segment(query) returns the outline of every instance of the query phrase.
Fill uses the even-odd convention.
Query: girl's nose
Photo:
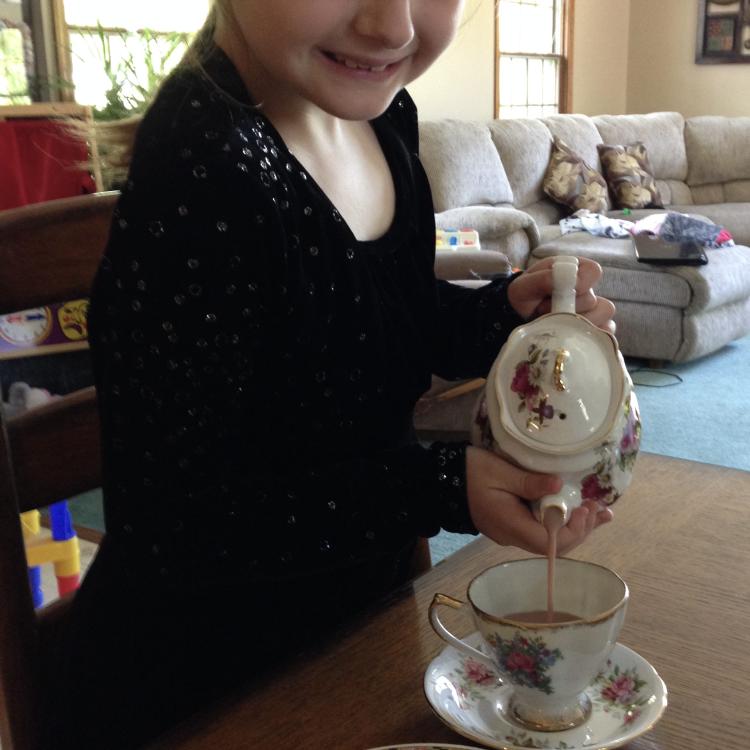
[[[412,0],[362,0],[354,22],[354,28],[360,35],[374,39],[385,48],[392,49],[400,49],[408,45],[413,39],[415,35],[411,10]]]

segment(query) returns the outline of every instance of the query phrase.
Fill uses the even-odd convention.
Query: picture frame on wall
[[[704,55],[729,55],[734,54],[735,50],[738,25],[738,18],[734,15],[711,15],[706,18],[705,27],[704,50]]]
[[[700,0],[696,52],[696,62],[700,64],[723,63],[750,63],[750,0]]]

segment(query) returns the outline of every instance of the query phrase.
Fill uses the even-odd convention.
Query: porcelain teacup
[[[544,611],[546,607],[547,585],[547,561],[543,558],[530,558],[503,563],[486,570],[473,579],[468,587],[467,598],[475,624],[483,639],[484,651],[474,648],[452,634],[441,621],[438,610],[442,605],[460,610],[466,603],[443,594],[436,594],[429,608],[429,618],[435,632],[454,648],[493,669],[512,689],[509,704],[501,708],[508,719],[528,729],[539,731],[559,731],[577,726],[586,721],[591,712],[591,702],[584,691],[604,666],[615,644],[624,620],[629,594],[627,584],[612,570],[593,563],[562,558],[556,563],[555,611],[568,613],[576,618],[561,622],[524,622],[508,618],[513,614]]]

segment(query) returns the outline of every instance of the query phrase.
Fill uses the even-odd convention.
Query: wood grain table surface
[[[750,747],[750,473],[643,453],[638,459],[632,485],[615,508],[615,521],[599,530],[570,556],[610,566],[628,582],[631,596],[627,617],[619,640],[649,660],[667,684],[669,705],[659,724],[627,746],[633,750],[738,750]],[[475,745],[442,723],[429,707],[421,686],[429,662],[445,647],[428,624],[427,610],[434,593],[441,592],[464,599],[468,582],[484,568],[505,560],[528,556],[514,548],[501,548],[482,538],[443,561],[311,655],[249,685],[242,694],[186,724],[154,747],[184,750],[360,750],[398,743],[435,742]],[[445,620],[462,636],[475,630],[466,613],[446,613]]]

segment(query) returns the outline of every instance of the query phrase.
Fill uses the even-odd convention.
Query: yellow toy
[[[52,537],[40,536],[40,514],[38,510],[27,511],[21,514],[32,595],[34,606],[39,608],[43,603],[43,593],[41,587],[41,574],[40,565],[53,563],[60,597],[78,588],[80,580],[80,551],[79,540],[73,529],[70,514],[65,501],[61,501],[50,506],[50,521]]]

